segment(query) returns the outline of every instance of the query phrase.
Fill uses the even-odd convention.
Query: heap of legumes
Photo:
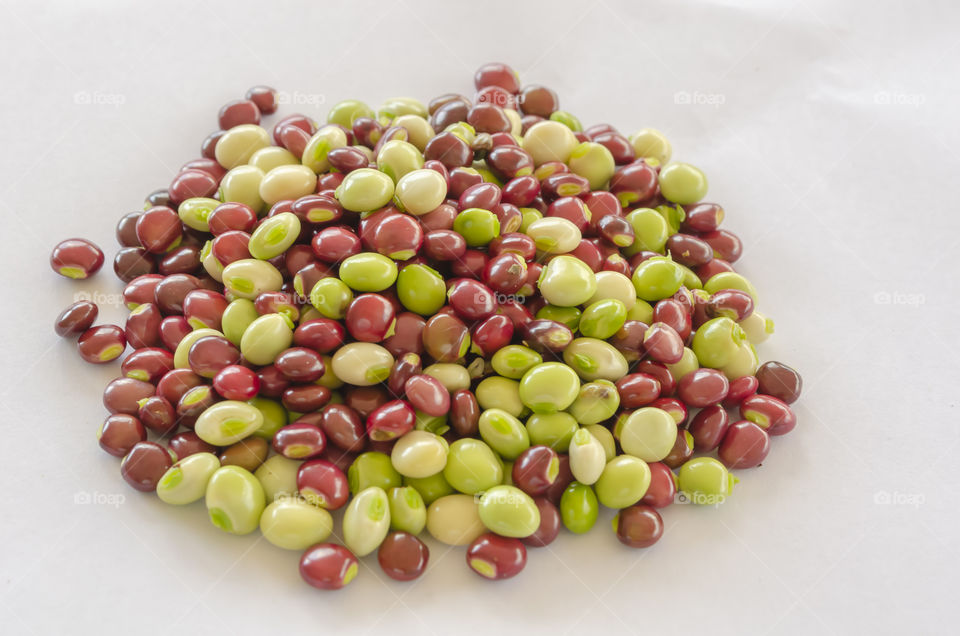
[[[650,547],[664,532],[660,511],[681,496],[696,504],[721,503],[737,480],[729,472],[758,466],[770,451],[770,437],[791,432],[802,379],[792,368],[774,361],[760,365],[755,347],[772,333],[772,322],[757,310],[758,292],[732,265],[742,254],[741,240],[721,226],[723,207],[703,201],[708,180],[691,164],[671,162],[671,144],[649,127],[628,138],[606,123],[584,129],[547,86],[522,86],[514,70],[492,63],[476,71],[474,99],[451,92],[424,103],[408,97],[390,99],[376,111],[357,99],[336,103],[323,124],[294,113],[265,128],[260,118],[277,110],[276,92],[260,85],[219,110],[219,129],[202,142],[201,157],[186,163],[167,188],[149,194],[144,208],[119,219],[114,271],[125,284],[126,325],[94,325],[99,309],[91,302],[76,302],[57,318],[59,335],[76,338],[83,359],[106,364],[132,348],[102,396],[108,415],[99,432],[99,446],[121,459],[120,472],[129,485],[174,506],[204,501],[212,525],[234,535],[259,531],[278,548],[301,551],[300,575],[318,589],[340,589],[357,575],[359,558],[375,553],[384,573],[398,581],[417,578],[429,563],[424,529],[439,543],[466,547],[466,565],[488,580],[512,577],[525,568],[527,547],[547,546],[563,528],[578,535],[592,529],[601,506],[618,510],[613,526],[619,542],[632,547]],[[103,252],[87,240],[70,238],[53,249],[50,266],[65,277],[84,279],[102,267]]]

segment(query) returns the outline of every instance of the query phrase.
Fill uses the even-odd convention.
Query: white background
[[[347,630],[431,633],[671,633],[934,633],[956,621],[958,486],[957,370],[958,268],[958,17],[955,3],[836,2],[831,0],[768,2],[419,2],[5,2],[0,10],[2,282],[0,400],[4,455],[0,493],[0,631],[7,633],[261,633]],[[795,433],[777,440],[765,465],[744,473],[733,497],[719,509],[675,505],[664,512],[667,533],[653,549],[626,549],[611,536],[607,515],[587,537],[563,536],[548,549],[531,550],[526,571],[513,580],[490,585],[466,569],[462,550],[431,543],[431,568],[417,583],[399,584],[386,579],[369,556],[352,586],[336,594],[316,591],[299,580],[296,553],[280,551],[255,536],[229,537],[210,525],[200,503],[180,510],[133,491],[120,480],[117,460],[98,449],[94,435],[104,415],[99,393],[119,368],[87,366],[50,326],[77,291],[120,293],[109,264],[92,280],[78,284],[52,274],[46,262],[52,245],[69,236],[89,237],[114,255],[113,224],[199,152],[199,142],[215,127],[217,108],[254,84],[266,83],[307,104],[283,107],[320,117],[340,98],[361,98],[374,105],[397,94],[427,99],[448,90],[471,94],[473,69],[491,59],[513,64],[525,82],[548,84],[586,125],[608,121],[628,133],[645,126],[660,128],[672,139],[675,158],[700,165],[711,179],[709,198],[727,207],[727,227],[741,235],[747,248],[739,267],[760,289],[762,310],[776,319],[777,334],[760,355],[796,366],[807,380]],[[122,495],[122,505],[74,503],[87,494],[99,502]],[[103,321],[121,321],[121,309],[102,307]]]

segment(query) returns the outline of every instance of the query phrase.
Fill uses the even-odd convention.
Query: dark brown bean
[[[290,459],[308,459],[316,457],[323,451],[326,445],[326,440],[322,430],[318,426],[303,422],[295,422],[279,429],[273,437],[272,446],[276,452]]]
[[[127,247],[118,251],[115,257],[113,266],[115,274],[124,282],[129,282],[139,277],[156,272],[157,268],[156,264],[152,257],[144,250],[138,247]]]
[[[170,438],[168,445],[169,449],[175,456],[177,461],[193,454],[204,452],[215,454],[219,451],[217,448],[202,440],[192,431],[186,431],[177,434]]]
[[[95,321],[98,315],[98,306],[91,301],[82,300],[72,304],[61,312],[57,318],[54,325],[54,329],[57,334],[62,337],[76,337],[89,329]]]
[[[648,328],[647,324],[640,321],[627,320],[618,332],[608,340],[614,347],[624,355],[625,359],[629,362],[640,360],[644,356],[643,339]]]
[[[269,452],[269,444],[265,439],[258,437],[249,437],[223,449],[219,457],[222,466],[235,465],[252,472],[258,469],[266,459]]]
[[[551,89],[547,87],[539,85],[529,85],[523,88],[520,94],[519,105],[521,112],[526,115],[536,115],[547,119],[559,106],[559,101],[555,92]]]
[[[791,404],[799,398],[802,390],[802,379],[797,371],[785,364],[774,361],[769,361],[760,366],[756,374],[760,393],[772,396],[787,404]]]
[[[469,389],[461,389],[452,394],[449,422],[454,431],[462,437],[477,436],[480,413],[480,408],[474,394]]]
[[[116,228],[115,233],[118,244],[122,247],[141,247],[136,232],[136,222],[143,213],[142,211],[135,211],[122,216],[118,222]]]
[[[214,392],[211,386],[205,384],[188,389],[182,396],[177,403],[177,409],[178,422],[186,428],[192,429],[198,417],[208,408],[220,400],[219,396]]]
[[[557,479],[559,471],[559,458],[557,452],[548,446],[532,446],[521,453],[514,463],[512,471],[513,484],[531,496],[537,496],[545,494]]]
[[[528,346],[544,356],[550,355],[555,357],[563,351],[573,340],[573,334],[569,327],[553,320],[537,319],[528,323],[523,330],[524,341]]]
[[[692,318],[691,314],[685,306],[679,301],[672,299],[665,299],[656,303],[654,307],[653,316],[654,321],[666,324],[675,330],[682,340],[686,341],[692,330]]]
[[[750,316],[754,310],[754,302],[752,296],[744,291],[733,289],[722,289],[713,294],[706,306],[706,313],[709,318],[726,317],[738,322]]]
[[[273,362],[279,371],[292,382],[305,383],[310,383],[320,379],[325,371],[325,366],[322,358],[319,353],[311,349],[303,347],[293,347],[282,351]]]
[[[669,237],[666,243],[666,248],[673,260],[688,267],[694,267],[702,265],[713,259],[713,249],[709,244],[697,237],[688,234],[678,233]]]
[[[311,384],[302,384],[289,387],[284,390],[281,396],[281,400],[285,408],[297,413],[306,413],[315,411],[321,409],[330,401],[332,394],[330,389],[321,385]]]
[[[424,157],[428,160],[438,160],[449,170],[459,167],[468,166],[473,162],[473,150],[464,140],[450,132],[442,132],[431,139],[427,144],[424,151]],[[444,107],[437,113],[436,117],[448,107]]]
[[[178,425],[175,408],[169,401],[162,397],[154,395],[140,401],[138,413],[138,419],[149,429],[159,435],[165,435],[176,429]]]
[[[640,503],[658,508],[662,508],[672,504],[675,500],[677,490],[676,477],[668,465],[662,462],[650,462],[649,466],[651,473],[650,485]]]
[[[101,448],[110,454],[119,457],[125,456],[137,443],[147,440],[146,430],[140,421],[131,414],[110,414],[105,420],[98,433],[98,441]]]
[[[345,451],[352,452],[360,452],[365,447],[365,433],[361,416],[352,408],[344,404],[329,404],[323,409],[320,425],[328,440],[334,445]]]
[[[183,227],[177,212],[168,207],[159,206],[148,209],[138,219],[136,225],[136,232],[139,243],[146,251],[156,254],[162,254],[171,248],[181,239]]]
[[[677,469],[693,456],[694,450],[694,441],[692,436],[687,430],[681,430],[677,436],[675,443],[669,454],[661,462],[672,469]]]
[[[168,188],[171,207],[179,206],[184,200],[197,197],[212,197],[217,191],[219,184],[216,178],[203,170],[189,169],[181,172],[175,177]]]
[[[241,354],[239,349],[227,339],[221,336],[212,335],[199,338],[190,348],[188,354],[188,363],[192,371],[202,377],[211,379],[225,367],[237,364],[241,361]]]
[[[466,557],[468,566],[476,573],[488,579],[495,580],[510,578],[518,574],[525,567],[527,558],[525,545],[519,539],[504,537],[491,533],[485,533],[472,542],[467,550]]]
[[[100,364],[113,361],[122,354],[126,346],[126,340],[123,329],[115,325],[101,325],[96,327],[92,327],[83,332],[78,340],[77,347],[81,358],[90,363]]]
[[[698,452],[710,452],[718,447],[726,432],[729,425],[729,419],[726,411],[719,403],[702,409],[690,422],[688,429],[694,440],[694,450]]]
[[[659,513],[651,506],[640,504],[621,510],[617,515],[615,522],[616,533],[619,540],[625,545],[636,548],[643,548],[651,546],[659,540],[663,533],[663,522]]]
[[[158,307],[154,304],[149,302],[140,305],[133,309],[127,319],[124,332],[127,343],[134,349],[138,349],[161,346],[162,342],[160,328],[163,317]]]
[[[569,456],[564,453],[558,454],[559,460],[559,467],[557,479],[549,489],[546,494],[547,499],[556,506],[559,506],[562,495],[564,491],[574,480],[569,464]]]
[[[559,534],[561,523],[561,517],[558,508],[550,500],[545,497],[537,497],[533,499],[539,509],[540,517],[540,523],[537,530],[532,534],[520,540],[529,547],[543,547],[552,543]]]
[[[625,408],[632,409],[648,405],[660,397],[661,386],[659,380],[654,376],[644,373],[633,373],[623,377],[615,383],[620,397],[620,405]]]
[[[145,492],[155,491],[158,482],[173,463],[170,453],[162,446],[153,442],[143,441],[136,444],[124,458],[121,464],[121,475],[128,484],[137,490]]]
[[[162,312],[166,315],[183,313],[183,302],[188,293],[200,287],[200,279],[188,274],[177,274],[166,277],[158,283],[155,289],[155,302]]]
[[[438,362],[455,362],[467,353],[470,343],[469,331],[464,323],[458,318],[447,314],[439,313],[428,320],[425,325],[423,333],[423,341],[426,352]]]
[[[418,578],[425,570],[429,560],[429,550],[425,544],[414,535],[404,532],[392,532],[384,540],[378,549],[377,558],[383,572],[393,579],[401,581],[408,581]]]
[[[716,204],[710,203],[700,203],[690,206],[684,206],[686,216],[681,225],[681,230],[685,232],[711,232],[717,230],[721,223],[724,217],[724,211],[722,207]]]
[[[166,373],[174,368],[174,362],[173,355],[167,350],[160,348],[144,348],[133,352],[125,358],[121,364],[121,372],[123,376],[151,383],[157,383]]]
[[[700,239],[712,247],[714,257],[722,259],[729,263],[735,262],[742,254],[742,242],[734,233],[722,229],[718,229],[711,232],[707,232],[700,235]]]
[[[190,389],[200,386],[204,384],[204,380],[190,370],[185,368],[173,369],[163,375],[156,385],[156,394],[165,398],[173,404],[178,404],[181,399]]]

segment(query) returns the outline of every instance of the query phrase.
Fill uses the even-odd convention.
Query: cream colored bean
[[[253,300],[263,292],[280,290],[283,284],[283,275],[269,262],[251,258],[235,261],[224,268],[223,275],[223,281],[226,288],[234,297]]]
[[[243,124],[234,127],[227,131],[217,142],[215,150],[215,157],[219,164],[229,170],[247,163],[255,152],[270,145],[270,135],[264,128],[253,124]]]
[[[676,423],[672,416],[665,411],[654,407],[644,407],[636,410],[617,423],[614,433],[618,438],[624,452],[647,462],[655,462],[663,460],[671,451],[674,445],[678,431]]]
[[[405,115],[414,115],[426,119],[428,116],[428,109],[418,100],[411,97],[394,97],[386,100],[383,104],[378,112],[378,116],[389,120],[393,120]]]
[[[345,132],[337,126],[329,125],[321,128],[313,135],[306,145],[301,158],[302,164],[317,174],[329,171],[330,165],[327,156],[331,149],[347,146],[348,141]]]
[[[503,108],[504,112],[510,121],[511,125],[511,135],[519,141],[521,139],[522,127],[522,118],[519,112],[513,109],[507,108]]]
[[[427,143],[437,134],[427,120],[418,115],[412,114],[398,116],[392,123],[393,126],[399,126],[405,129],[408,134],[408,142],[416,146],[422,153]]]
[[[259,185],[259,194],[267,206],[271,206],[282,200],[294,200],[314,192],[317,186],[317,176],[309,167],[301,165],[283,165],[275,168],[266,173]]]
[[[629,312],[637,304],[636,291],[630,278],[618,272],[610,271],[602,271],[595,274],[597,287],[595,293],[584,305],[589,305],[600,300],[609,299],[614,299],[622,301]]]
[[[256,151],[250,158],[248,164],[259,169],[265,173],[265,174],[278,167],[288,165],[300,165],[300,159],[288,150],[279,146],[269,146]]]
[[[423,369],[423,373],[432,377],[441,382],[448,391],[452,393],[462,389],[469,389],[471,384],[471,379],[468,370],[464,366],[453,363],[436,363]]]
[[[592,424],[584,427],[587,430],[601,443],[604,449],[605,459],[608,462],[616,456],[616,442],[614,436],[608,428],[600,424]]]
[[[660,132],[651,128],[645,128],[634,134],[630,139],[638,159],[652,159],[662,165],[668,162],[672,153],[671,145],[667,138]]]
[[[755,349],[751,343],[743,343],[737,350],[730,362],[720,369],[731,381],[741,377],[755,374],[759,365],[758,357]]]
[[[389,503],[386,492],[382,488],[375,486],[371,486],[357,493],[347,506],[343,518],[343,536],[344,544],[358,557],[362,557],[376,550],[388,533],[390,525],[390,514]]]
[[[564,362],[573,368],[584,381],[592,381],[602,379],[614,382],[628,373],[628,365],[623,355],[612,345],[605,341],[593,338],[575,338],[564,351]]]
[[[571,172],[586,178],[590,184],[590,188],[594,190],[602,189],[607,185],[614,173],[616,165],[611,152],[601,144],[594,142],[583,142],[574,148],[568,161]]]
[[[299,468],[304,462],[290,459],[280,455],[275,455],[268,458],[254,473],[261,485],[269,502],[285,496],[293,496],[298,493],[297,478]]]
[[[676,363],[666,365],[674,379],[678,383],[689,373],[699,368],[699,362],[694,352],[689,347],[685,347],[681,360]]]
[[[418,169],[405,174],[397,183],[394,196],[401,209],[415,216],[423,215],[436,209],[445,199],[447,192],[446,182],[441,174],[434,170],[428,169]]]
[[[184,200],[178,207],[178,215],[183,223],[188,227],[203,232],[209,232],[208,218],[212,212],[220,203],[217,199],[202,197],[195,197]]]
[[[384,144],[380,150],[377,159],[377,166],[379,170],[390,177],[395,184],[405,175],[411,172],[422,168],[424,163],[424,156],[416,146],[406,141],[395,139]]]
[[[247,205],[259,214],[264,208],[264,202],[259,193],[260,183],[265,175],[261,169],[253,166],[243,165],[232,169],[222,178],[219,191],[221,202],[237,202]]]
[[[594,484],[600,476],[606,464],[606,455],[603,445],[588,430],[581,428],[573,436],[569,448],[570,469],[575,479],[583,484],[590,485]]]
[[[526,409],[520,397],[519,388],[520,384],[518,381],[498,376],[489,376],[480,382],[476,387],[475,394],[478,403],[483,409],[500,408],[516,418],[521,417]]]
[[[258,480],[248,471],[236,466],[226,466],[216,470],[209,480],[205,495],[205,502],[211,522],[217,527],[229,533],[241,535],[250,533],[257,529],[260,517],[265,507],[265,494]]]
[[[442,543],[453,546],[468,545],[486,531],[479,515],[478,505],[473,495],[455,494],[441,497],[432,503],[428,509],[426,525],[428,531],[433,538]]]
[[[283,549],[294,550],[303,550],[312,545],[326,540],[331,534],[333,527],[333,519],[328,511],[314,506],[298,498],[285,497],[272,502],[264,509],[259,522],[261,533],[272,544]]]
[[[570,252],[578,246],[582,238],[580,230],[571,221],[560,217],[546,217],[535,221],[527,227],[526,234],[533,239],[539,251],[549,254],[564,254]]]
[[[166,503],[174,505],[186,505],[199,500],[204,497],[209,480],[216,470],[220,468],[220,462],[216,456],[211,453],[202,452],[190,455],[179,461],[167,470],[157,485],[156,491],[159,498]]]
[[[569,160],[571,154],[579,142],[570,128],[560,122],[550,121],[542,121],[531,126],[523,138],[521,146],[530,154],[537,166],[550,161],[557,161],[565,163]]]
[[[426,431],[414,430],[403,435],[394,445],[391,452],[391,461],[397,472],[406,477],[415,478],[424,478],[439,473],[444,469],[447,460],[448,444],[442,437]]]
[[[240,344],[240,349],[244,359],[253,364],[260,365],[271,365],[278,354],[291,346],[293,338],[293,323],[286,315],[274,313],[261,316],[252,322],[243,333]]]
[[[753,311],[749,316],[738,323],[746,334],[751,343],[755,345],[765,342],[774,332],[774,321],[759,312]]]
[[[206,409],[198,418],[195,424],[194,431],[202,440],[215,446],[229,446],[247,437],[260,428],[264,419],[262,413],[256,408],[244,402],[226,400],[215,404]]]
[[[364,342],[356,342],[345,345],[336,351],[332,359],[332,365],[335,376],[344,382],[357,386],[370,386],[386,380],[394,363],[394,359],[387,349],[377,344]]]

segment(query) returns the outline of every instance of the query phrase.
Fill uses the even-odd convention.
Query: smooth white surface
[[[4,2],[0,11],[2,280],[0,402],[5,457],[0,492],[0,630],[4,633],[291,633],[340,631],[410,633],[594,633],[934,633],[957,621],[958,428],[958,266],[960,223],[954,189],[959,168],[957,6],[953,3],[789,2],[482,2],[172,2]],[[718,510],[675,505],[663,513],[668,532],[654,549],[631,552],[611,537],[608,513],[587,537],[563,536],[548,549],[531,550],[524,574],[492,586],[467,570],[462,551],[432,543],[431,570],[415,584],[385,580],[371,556],[349,589],[330,595],[300,582],[296,553],[285,553],[254,536],[230,537],[210,526],[200,505],[176,509],[130,490],[118,476],[118,461],[98,449],[94,434],[104,415],[99,394],[118,366],[90,367],[52,333],[51,322],[78,290],[115,295],[123,289],[108,266],[87,284],[53,276],[46,262],[53,243],[70,236],[88,236],[114,255],[113,223],[198,154],[199,142],[215,127],[217,107],[257,83],[271,84],[301,104],[282,107],[322,117],[337,100],[354,96],[375,105],[396,94],[427,99],[448,90],[471,94],[473,69],[490,59],[512,63],[526,82],[548,84],[586,125],[606,120],[626,132],[657,126],[672,140],[675,158],[700,165],[711,179],[709,199],[726,205],[726,226],[741,235],[747,248],[739,267],[756,285],[778,332],[760,354],[798,367],[806,381],[796,432],[777,440],[765,466],[745,473],[732,498]],[[121,309],[102,307],[104,321],[121,321]]]

